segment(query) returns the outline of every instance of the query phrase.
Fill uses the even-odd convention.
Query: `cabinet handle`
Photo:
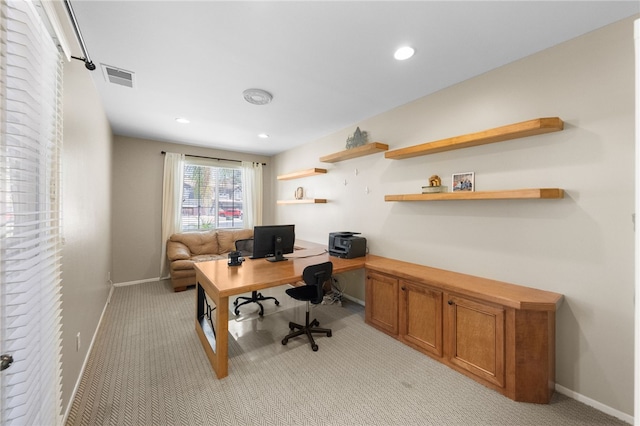
[[[407,289],[403,286],[402,288],[401,286],[401,290],[404,291]]]
[[[451,300],[449,300],[448,303],[448,305],[452,305],[455,303]]]

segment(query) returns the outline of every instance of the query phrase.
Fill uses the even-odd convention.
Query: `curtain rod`
[[[96,68],[95,64],[91,60],[85,43],[83,38],[74,12],[71,5],[70,0],[64,0],[65,5],[69,16],[77,39],[80,45],[84,57],[82,58],[71,56],[71,58],[83,61],[87,69],[91,71],[95,70]]]
[[[217,160],[226,161],[239,162],[240,164],[243,160],[228,159],[212,157],[185,154],[186,157],[202,158],[207,159]],[[161,154],[166,154],[166,151],[161,151]],[[264,166],[268,165],[265,163],[260,163]]]

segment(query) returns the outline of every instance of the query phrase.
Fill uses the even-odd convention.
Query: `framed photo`
[[[452,176],[452,192],[463,191],[475,191],[474,172],[466,172],[462,173],[454,173]]]

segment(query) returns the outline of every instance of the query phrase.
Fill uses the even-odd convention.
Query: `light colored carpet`
[[[264,318],[259,319],[256,305],[245,306],[237,319],[231,312],[229,376],[221,380],[216,379],[194,330],[195,290],[175,294],[166,281],[115,289],[72,406],[67,425],[534,425],[627,425],[621,421],[558,393],[548,405],[516,403],[364,324],[364,308],[348,301],[342,305],[317,305],[312,312],[322,326],[333,329],[333,337],[318,335],[319,352],[312,352],[305,337],[293,339],[285,347],[279,342],[288,332],[288,320],[304,321],[304,304],[288,298],[282,286],[262,293],[279,297],[280,307],[266,301]]]

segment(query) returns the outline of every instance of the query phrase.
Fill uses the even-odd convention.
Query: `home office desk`
[[[299,281],[306,266],[331,260],[335,273],[365,268],[365,322],[370,325],[459,372],[516,401],[546,403],[550,401],[555,385],[555,314],[563,299],[561,294],[372,255],[353,259],[335,258],[326,254],[274,263],[261,259],[245,261],[242,266],[228,267],[226,259],[196,264],[197,295],[196,306],[196,331],[218,379],[228,375],[228,340],[229,296]],[[206,299],[212,300],[215,308],[211,307]]]
[[[228,376],[228,341],[229,297],[248,292],[256,291],[289,283],[294,283],[301,280],[304,267],[328,261],[333,263],[333,273],[339,273],[364,268],[367,256],[354,259],[342,259],[324,254],[278,262],[270,262],[264,259],[246,259],[241,266],[229,267],[226,259],[204,262],[195,264],[196,276],[196,331],[208,358],[218,378],[222,378]],[[211,307],[206,299],[208,297],[216,307]]]

